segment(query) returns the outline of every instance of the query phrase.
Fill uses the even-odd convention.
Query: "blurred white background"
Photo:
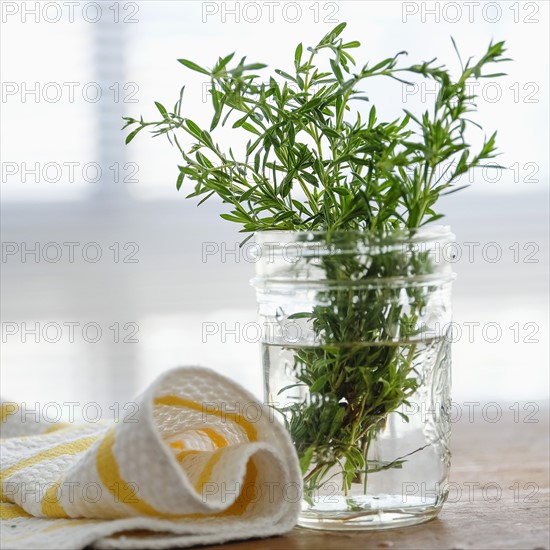
[[[232,50],[280,69],[291,66],[296,44],[313,45],[338,22],[348,21],[345,37],[363,43],[355,58],[378,60],[407,49],[409,63],[438,57],[446,66],[459,67],[450,39],[453,35],[464,57],[481,55],[491,40],[506,40],[512,62],[506,65],[507,77],[487,80],[478,87],[479,122],[488,133],[498,128],[503,171],[478,171],[469,189],[448,197],[441,205],[457,237],[459,253],[454,300],[453,396],[455,401],[546,402],[549,387],[548,326],[548,117],[548,2],[377,2],[373,1],[229,2],[158,1],[81,3],[71,9],[62,2],[2,2],[1,54],[2,280],[2,396],[27,401],[95,401],[108,408],[114,401],[125,402],[163,370],[182,364],[206,365],[232,377],[261,397],[259,346],[247,325],[255,320],[255,296],[248,283],[255,266],[234,250],[241,237],[234,226],[218,218],[220,205],[213,201],[198,208],[175,189],[178,155],[164,139],[151,139],[144,132],[126,148],[121,116],[157,117],[153,100],[172,106],[183,83],[187,84],[183,112],[199,121],[208,120],[210,107],[203,78],[179,65],[177,58],[189,58],[207,67]],[[434,98],[433,90],[377,81],[367,92],[382,116],[398,116],[401,109],[422,109]]]

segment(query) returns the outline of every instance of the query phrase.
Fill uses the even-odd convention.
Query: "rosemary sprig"
[[[328,241],[335,230],[360,231],[376,234],[399,229],[412,230],[443,217],[434,207],[440,195],[463,189],[455,185],[461,175],[496,157],[496,132],[485,138],[481,147],[473,153],[466,138],[476,106],[468,85],[471,80],[501,75],[484,73],[486,66],[504,61],[504,42],[491,43],[479,60],[468,59],[457,78],[435,60],[402,67],[402,52],[381,61],[358,66],[350,52],[361,44],[356,41],[346,42],[340,37],[346,25],[342,23],[329,32],[315,47],[296,46],[293,74],[278,69],[267,79],[257,74],[266,65],[246,62],[246,57],[232,65],[234,53],[220,58],[210,70],[184,58],[179,60],[185,67],[210,77],[213,114],[208,130],[183,114],[184,88],[172,110],[156,102],[161,118],[152,122],[127,117],[124,128],[132,128],[126,140],[127,144],[146,127],[156,136],[165,135],[179,150],[183,159],[176,179],[179,190],[187,179],[194,184],[189,197],[199,197],[199,204],[217,194],[232,210],[221,217],[241,225],[242,232],[273,230],[326,230]],[[323,406],[295,403],[280,408],[299,453],[308,495],[332,478],[336,466],[346,493],[354,483],[363,483],[365,493],[368,474],[402,466],[407,456],[384,463],[372,463],[368,457],[369,446],[390,415],[414,396],[420,382],[416,370],[418,351],[415,343],[401,344],[415,334],[417,321],[427,299],[421,289],[408,289],[411,305],[406,315],[397,299],[401,289],[383,287],[353,292],[343,287],[319,291],[316,308],[296,315],[309,318],[316,334],[322,335],[322,345],[294,350],[296,382],[322,397]],[[359,87],[375,77],[387,77],[402,83],[415,76],[436,82],[440,88],[431,108],[416,114],[405,110],[395,121],[380,121],[374,104],[364,119],[355,102],[368,99]],[[376,255],[367,267],[358,256],[322,257],[327,280],[346,281],[431,272],[430,260],[425,253],[393,254]],[[213,135],[217,127],[227,125],[250,138],[242,155],[216,144]],[[380,342],[385,345],[368,346],[363,343]],[[191,144],[183,144],[183,137],[190,138]]]
[[[401,226],[414,228],[442,217],[432,209],[439,196],[450,189],[461,175],[495,156],[495,133],[486,139],[479,150],[472,154],[465,137],[467,128],[473,124],[468,115],[475,110],[475,95],[469,92],[469,80],[500,76],[482,73],[486,65],[504,61],[504,42],[492,43],[477,62],[470,58],[455,81],[445,67],[436,65],[436,60],[404,67],[398,65],[405,52],[372,64],[367,63],[358,69],[350,52],[361,44],[356,41],[345,42],[340,36],[346,25],[342,23],[329,32],[306,56],[301,43],[296,49],[293,75],[278,69],[267,80],[255,73],[266,66],[258,63],[247,64],[245,57],[230,69],[234,53],[219,59],[211,70],[188,60],[179,60],[185,67],[210,77],[213,115],[209,129],[200,128],[192,119],[181,115],[185,90],[171,111],[156,101],[162,119],[150,122],[125,116],[125,128],[133,128],[125,140],[128,144],[143,128],[150,128],[155,136],[164,135],[180,149],[183,161],[177,177],[177,189],[181,188],[185,179],[194,182],[194,190],[188,196],[201,198],[201,202],[216,194],[233,207],[223,218],[240,224],[245,232],[279,229],[294,230],[378,229]],[[416,115],[405,110],[402,117],[390,122],[379,121],[375,105],[371,107],[365,121],[353,106],[355,101],[367,99],[357,87],[372,77],[387,77],[403,82],[406,75],[414,74],[435,81],[441,86],[432,109]],[[250,136],[245,152],[238,158],[230,148],[222,149],[214,140],[212,133],[218,126],[230,123],[234,130]],[[193,144],[188,148],[182,147],[180,131],[190,137]],[[328,67],[322,68],[319,58],[325,51],[330,54]],[[298,200],[295,189],[301,190],[306,200]]]

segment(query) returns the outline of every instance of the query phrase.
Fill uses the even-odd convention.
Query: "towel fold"
[[[287,432],[273,417],[272,411],[258,402],[239,385],[209,369],[184,366],[165,373],[137,399],[124,418],[112,424],[97,423],[55,425],[26,421],[14,404],[6,403],[2,405],[1,478],[1,547],[8,549],[80,549],[92,544],[95,548],[166,548],[219,543],[233,540],[281,534],[291,529],[296,522],[301,502],[301,477],[297,457]]]

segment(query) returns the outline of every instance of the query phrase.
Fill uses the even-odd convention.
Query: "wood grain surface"
[[[338,533],[325,532],[296,528],[285,536],[240,542],[218,546],[204,547],[213,550],[328,550],[415,549],[459,550],[492,549],[548,550],[550,546],[549,485],[549,414],[546,408],[533,414],[521,404],[515,413],[508,411],[508,406],[502,405],[503,416],[498,422],[490,422],[481,415],[481,407],[475,408],[474,421],[470,422],[465,408],[461,421],[453,424],[452,448],[453,459],[449,498],[438,518],[422,525],[382,531]]]

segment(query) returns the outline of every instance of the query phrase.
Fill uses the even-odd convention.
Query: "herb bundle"
[[[246,62],[246,57],[233,64],[234,53],[220,58],[210,70],[184,58],[178,62],[210,79],[213,114],[209,128],[203,128],[184,114],[184,88],[172,110],[156,102],[161,119],[149,122],[127,116],[125,128],[130,128],[127,144],[146,127],[156,136],[165,135],[180,151],[182,160],[177,177],[178,190],[191,181],[194,190],[186,196],[200,198],[199,204],[216,195],[232,209],[221,217],[241,225],[242,232],[277,230],[305,231],[322,230],[328,235],[348,231],[352,240],[357,231],[376,235],[397,230],[414,230],[443,216],[434,208],[439,197],[466,187],[456,186],[460,176],[496,156],[495,133],[485,138],[478,151],[472,152],[465,135],[473,122],[469,117],[476,108],[469,84],[472,79],[495,78],[503,73],[484,73],[486,66],[504,61],[504,42],[492,43],[479,59],[467,59],[457,78],[433,60],[402,67],[403,52],[381,61],[357,66],[350,52],[361,45],[356,41],[346,42],[340,37],[346,25],[342,23],[329,32],[315,47],[295,49],[293,74],[278,69],[267,79],[258,74],[266,65]],[[311,493],[331,477],[332,468],[339,467],[345,492],[357,481],[366,484],[367,474],[403,464],[401,458],[386,464],[371,464],[368,458],[369,445],[391,412],[397,411],[417,390],[419,381],[415,373],[416,345],[364,346],[365,341],[380,342],[405,341],[417,332],[416,323],[426,300],[421,289],[408,289],[415,308],[405,314],[397,298],[401,289],[376,287],[358,293],[340,288],[319,292],[319,306],[291,317],[307,318],[323,340],[320,346],[295,350],[295,383],[322,397],[323,407],[306,403],[288,405],[281,409],[300,456],[307,491]],[[359,88],[373,77],[388,77],[403,85],[414,76],[438,83],[438,93],[429,109],[416,115],[406,110],[393,122],[381,121],[374,105],[363,114],[360,102],[369,100]],[[357,256],[321,258],[327,281],[355,281],[431,271],[428,257],[420,253],[406,256],[396,253],[376,256],[367,267]],[[228,124],[249,136],[245,151],[240,155],[219,145],[212,136],[217,128]],[[184,144],[184,135],[191,139],[191,145]]]

